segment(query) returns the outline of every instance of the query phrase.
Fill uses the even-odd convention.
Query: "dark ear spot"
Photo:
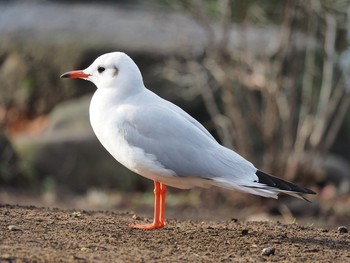
[[[119,70],[117,67],[114,67],[114,71],[113,76],[116,76],[118,74]]]

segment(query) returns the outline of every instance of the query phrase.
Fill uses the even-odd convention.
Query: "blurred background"
[[[264,171],[308,187],[319,193],[311,198],[312,204],[284,196],[277,201],[219,189],[182,191],[171,188],[167,198],[167,213],[169,218],[181,218],[226,220],[234,218],[246,220],[278,220],[286,222],[300,222],[322,226],[330,226],[350,221],[350,117],[349,110],[350,94],[350,0],[268,0],[213,0],[173,1],[169,0],[93,1],[63,1],[27,0],[23,1],[0,1],[0,204],[35,205],[94,210],[134,211],[142,215],[152,216],[154,183],[130,172],[115,161],[99,143],[92,132],[88,118],[89,103],[95,87],[87,81],[59,79],[61,73],[75,69],[84,69],[98,56],[106,52],[123,51],[130,55],[138,65],[143,75],[146,87],[183,108],[198,120],[225,146],[234,149]]]

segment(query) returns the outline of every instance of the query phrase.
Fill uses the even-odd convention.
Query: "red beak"
[[[91,75],[85,73],[81,70],[76,70],[74,71],[70,71],[65,73],[60,76],[60,78],[78,78],[85,79],[89,77]]]

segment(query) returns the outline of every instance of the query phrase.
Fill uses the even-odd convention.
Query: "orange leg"
[[[165,185],[162,184],[156,181],[154,181],[154,193],[155,197],[154,210],[154,219],[152,224],[143,225],[135,224],[130,225],[130,227],[134,228],[150,230],[149,229],[163,228],[165,224],[164,214],[165,204],[165,195],[166,189]]]
[[[166,185],[160,183],[160,209],[159,218],[160,224],[161,224],[163,228],[165,224],[165,203],[166,189]]]

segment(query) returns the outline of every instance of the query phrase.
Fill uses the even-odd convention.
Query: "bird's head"
[[[130,57],[124,53],[120,52],[113,52],[102,55],[95,60],[89,67],[83,70],[76,70],[67,72],[61,75],[61,78],[78,78],[91,81],[100,89],[136,89],[143,87],[143,82],[141,73],[138,67]]]

